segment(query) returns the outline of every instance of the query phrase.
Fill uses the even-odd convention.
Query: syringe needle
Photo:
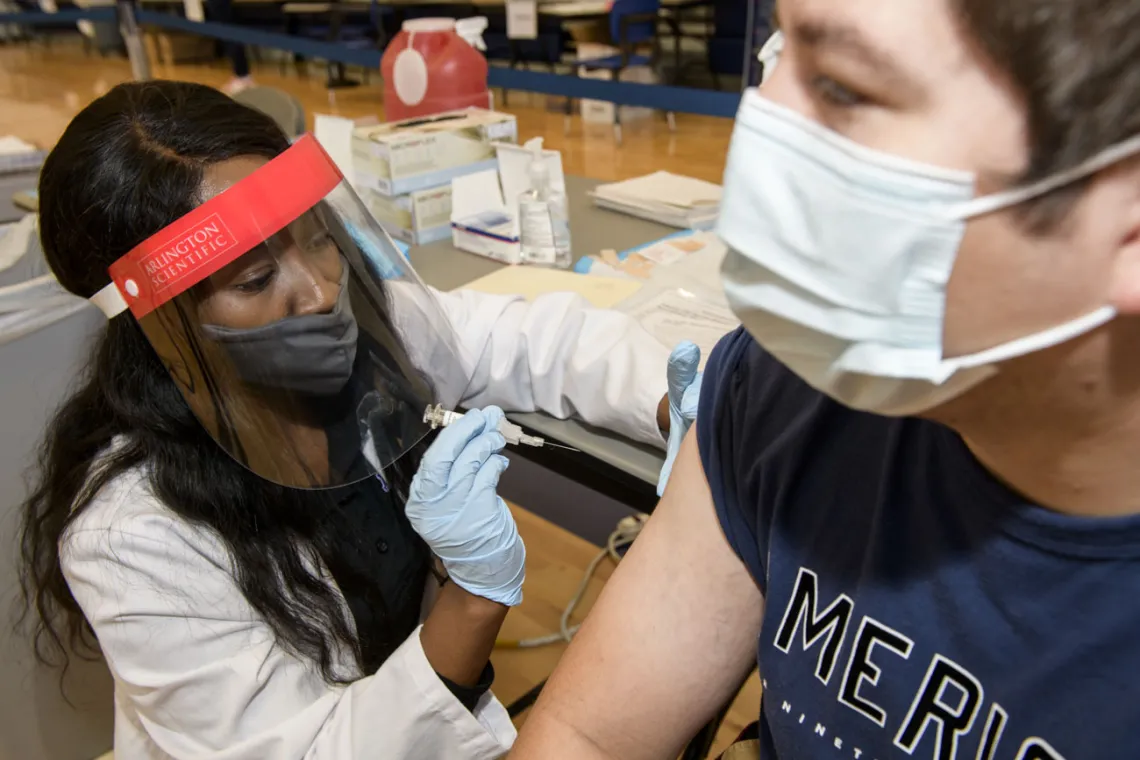
[[[563,445],[558,444],[554,444],[547,441],[543,445],[546,447],[552,447],[562,449],[568,451],[578,453],[582,452],[578,449]]]

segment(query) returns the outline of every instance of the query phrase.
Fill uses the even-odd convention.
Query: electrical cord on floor
[[[616,529],[607,539],[606,546],[591,560],[574,595],[563,611],[560,620],[560,629],[558,633],[518,640],[496,640],[496,648],[523,649],[540,647],[558,643],[570,642],[581,625],[570,625],[571,617],[587,591],[590,581],[603,561],[609,558],[616,564],[622,560],[620,550],[632,544],[648,519],[648,515],[640,514],[626,517],[619,521]]]

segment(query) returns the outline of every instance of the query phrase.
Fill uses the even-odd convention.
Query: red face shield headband
[[[221,193],[142,242],[109,267],[112,282],[89,299],[110,318],[129,308],[137,320],[232,262],[284,228],[327,196],[343,179],[339,170],[314,137],[305,135],[283,153]]]

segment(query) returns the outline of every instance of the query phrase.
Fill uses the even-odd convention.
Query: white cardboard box
[[[354,129],[352,143],[352,158],[354,173],[359,186],[392,197],[447,184],[456,177],[497,167],[493,142],[517,143],[517,121],[513,115],[473,108],[459,111]]]
[[[451,234],[452,186],[447,184],[439,187],[421,190],[399,196],[389,196],[370,190],[363,190],[364,200],[369,210],[381,225],[395,238],[413,245],[420,245],[448,238]]]
[[[521,263],[521,249],[519,237],[518,198],[531,186],[527,171],[531,158],[531,152],[525,148],[509,144],[496,145],[497,169],[455,178],[452,183],[452,211],[451,224],[453,245],[460,249],[509,264]],[[552,185],[566,192],[560,152],[552,150],[543,150]]]
[[[517,208],[514,212],[505,204],[498,168],[456,178],[452,182],[453,204],[451,225],[453,245],[459,249],[509,264],[521,263],[521,254]]]

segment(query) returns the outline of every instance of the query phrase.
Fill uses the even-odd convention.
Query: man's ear
[[[1109,295],[1111,303],[1121,314],[1140,315],[1140,229],[1134,229],[1130,237],[1122,242],[1113,268]]]
[[[1128,173],[1137,191],[1125,209],[1123,224],[1111,276],[1109,296],[1111,304],[1122,314],[1140,315],[1140,165]]]

